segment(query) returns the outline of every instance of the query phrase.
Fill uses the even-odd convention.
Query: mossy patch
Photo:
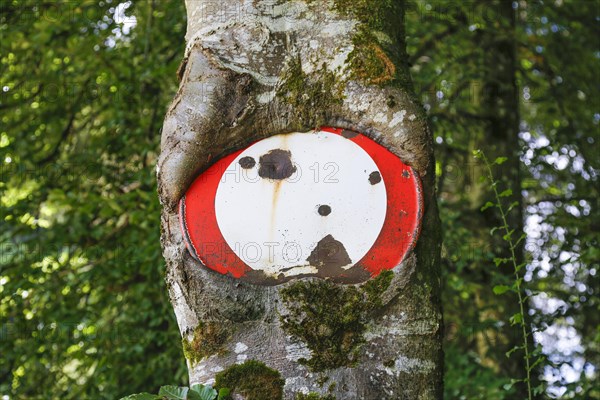
[[[351,76],[356,79],[361,80],[369,84],[381,85],[394,80],[396,76],[396,69],[395,65],[380,45],[374,36],[364,29],[360,34],[356,34],[353,39],[354,48],[349,55],[349,61]]]
[[[325,123],[327,119],[327,113],[331,111],[332,106],[340,106],[343,102],[343,86],[338,81],[336,74],[328,69],[324,62],[319,69],[310,74],[305,73],[302,69],[300,60],[297,59],[291,62],[283,79],[283,83],[277,91],[277,96],[285,102],[290,105],[298,120],[307,126],[317,127]]]
[[[350,77],[373,85],[382,85],[394,82],[399,85],[405,85],[407,79],[402,76],[409,71],[403,63],[405,56],[404,25],[403,19],[404,11],[402,3],[396,0],[334,0],[332,9],[343,15],[349,15],[361,22],[357,27],[353,39],[354,48],[348,57],[348,62]],[[396,74],[399,68],[402,73]]]
[[[264,363],[254,360],[250,360],[240,364],[231,366],[216,375],[215,388],[218,390],[224,388],[230,389],[231,394],[240,394],[247,400],[274,400],[283,399],[283,389],[285,381],[279,372],[266,366]]]
[[[294,337],[304,342],[311,351],[311,359],[300,358],[299,362],[315,372],[319,372],[340,367],[350,367],[355,365],[360,345],[365,342],[363,336],[371,313],[382,305],[381,295],[389,286],[393,277],[393,271],[383,271],[378,277],[369,281],[360,287],[339,285],[326,281],[299,281],[281,291],[282,298],[289,313],[280,317],[283,329]]]
[[[296,394],[296,396],[295,400],[336,400],[335,396],[331,395],[319,395],[321,394],[311,392],[311,393],[306,394],[300,393]]]
[[[182,339],[183,350],[185,358],[189,360],[193,363],[197,363],[204,358],[214,354],[220,354],[225,352],[224,345],[230,335],[230,329],[227,329],[223,323],[217,322],[200,322],[194,331],[192,340]]]

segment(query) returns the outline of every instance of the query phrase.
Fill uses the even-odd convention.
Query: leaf
[[[188,395],[190,400],[214,400],[217,396],[217,391],[209,385],[193,384],[190,389],[192,389]],[[189,395],[193,395],[192,394],[196,395],[196,394],[200,397],[193,398]]]
[[[511,203],[507,210],[507,214],[509,212],[516,207],[519,206],[519,202],[517,201],[515,201]]]
[[[505,264],[510,259],[504,258],[494,258],[494,260],[493,260],[496,266],[497,267],[502,264]]]
[[[199,393],[194,391],[190,390],[187,395],[187,400],[203,400],[203,399]],[[213,400],[212,396],[209,400]]]
[[[506,157],[497,157],[494,161],[493,163],[497,165],[500,165],[507,161],[509,159]]]
[[[226,388],[221,388],[219,391],[218,395],[218,399],[216,400],[222,400],[226,399],[229,395],[230,393],[230,389]]]
[[[514,231],[514,229],[511,230],[507,233],[504,235],[503,236],[503,240],[508,241],[510,240]]]
[[[159,393],[160,396],[166,396],[170,400],[186,400],[189,388],[185,387],[169,386],[164,386],[160,388]]]
[[[505,197],[512,196],[513,192],[512,189],[506,189],[506,190],[499,194],[498,196],[501,197]]]
[[[499,295],[501,295],[511,290],[511,288],[505,285],[496,285],[498,286],[494,286],[493,290],[494,294]]]
[[[541,384],[533,388],[533,394],[535,395],[539,395],[545,392],[546,388],[545,385]]]
[[[138,394],[133,394],[122,398],[119,400],[158,400],[162,398],[159,396],[148,393],[140,393]]]
[[[522,323],[523,319],[522,320],[522,315],[521,313],[517,313],[512,316],[511,316],[509,320],[511,323],[511,325],[519,324]]]
[[[494,207],[495,205],[495,204],[489,201],[485,203],[485,205],[481,207],[480,211],[482,211],[482,212],[491,207]]]

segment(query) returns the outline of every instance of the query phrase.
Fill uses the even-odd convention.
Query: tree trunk
[[[295,399],[310,392],[342,399],[436,399],[442,397],[442,322],[439,280],[440,229],[435,195],[432,139],[421,108],[415,101],[408,72],[404,38],[404,3],[373,0],[350,0],[290,2],[266,1],[213,3],[199,0],[186,0],[188,23],[186,55],[181,70],[181,86],[165,118],[158,166],[159,194],[163,207],[161,240],[167,265],[166,280],[181,333],[191,383],[213,383],[216,375],[233,371],[231,366],[255,359],[281,374],[284,399]],[[316,278],[294,280],[277,286],[257,286],[207,269],[188,254],[180,231],[177,204],[194,178],[218,159],[257,140],[280,133],[308,131],[319,126],[332,126],[362,132],[385,147],[415,169],[422,181],[424,205],[420,238],[413,252],[393,270],[361,285],[343,285]],[[274,371],[258,368],[245,374],[263,387],[273,385],[272,395],[254,394],[246,389],[241,398],[279,398],[278,379],[267,379]],[[322,305],[324,320],[311,319],[302,309],[313,302]],[[346,322],[345,308],[356,314],[351,325]],[[344,343],[333,343],[338,336]],[[306,328],[307,335],[297,332]]]

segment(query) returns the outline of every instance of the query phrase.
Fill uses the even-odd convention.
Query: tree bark
[[[181,85],[164,121],[158,170],[159,194],[163,206],[161,243],[167,264],[166,280],[182,337],[191,383],[214,383],[215,375],[247,360],[256,360],[279,372],[284,380],[283,398],[290,399],[311,392],[343,399],[437,399],[442,397],[442,322],[439,279],[440,229],[434,186],[434,166],[432,140],[422,109],[413,96],[404,41],[404,3],[372,0],[298,1],[252,1],[231,0],[225,3],[186,0],[188,17],[187,48],[181,71]],[[421,234],[414,251],[388,275],[382,275],[361,285],[340,285],[315,278],[298,280],[275,286],[256,286],[209,270],[193,259],[187,252],[179,226],[177,204],[194,178],[218,159],[257,140],[280,133],[308,131],[323,125],[355,130],[375,140],[415,169],[423,183],[424,207]],[[342,337],[345,343],[328,348],[311,343],[289,327],[303,300],[298,292],[332,305],[325,312],[335,312],[338,304],[361,309],[353,331],[346,325],[337,326],[318,325],[314,333],[324,344],[334,337]],[[313,322],[303,312],[299,325],[309,328]],[[240,397],[252,399],[252,393]]]

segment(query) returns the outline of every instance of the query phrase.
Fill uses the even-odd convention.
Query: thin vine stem
[[[509,244],[511,255],[511,260],[514,271],[516,291],[518,298],[521,316],[520,321],[523,339],[524,358],[526,365],[526,382],[527,386],[528,400],[532,400],[531,375],[530,360],[530,356],[524,306],[524,300],[522,292],[521,280],[519,273],[519,268],[516,262],[515,246],[505,212],[497,186],[498,182],[494,180],[493,173],[489,161],[483,152],[478,152],[477,155],[483,160],[487,170],[488,178],[492,185],[492,187],[497,203],[496,205],[500,212],[502,219],[502,227],[506,233],[504,240]]]

